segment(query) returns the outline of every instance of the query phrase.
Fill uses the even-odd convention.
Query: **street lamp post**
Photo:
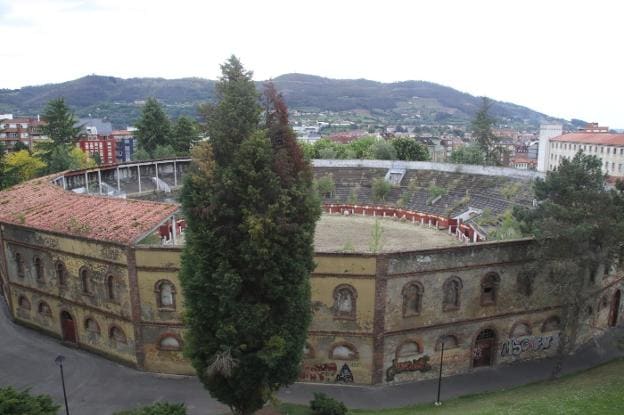
[[[55,358],[55,362],[59,365],[60,369],[62,384],[64,400],[65,407],[66,411],[66,415],[69,415],[68,403],[67,400],[65,384],[64,380],[63,363],[65,359],[64,355],[59,355]]]
[[[438,383],[437,392],[437,396],[436,400],[434,404],[435,406],[439,406],[443,404],[441,403],[440,398],[441,389],[442,375],[443,361],[444,347],[444,338],[442,338],[441,341],[441,352],[440,359],[439,372]]]

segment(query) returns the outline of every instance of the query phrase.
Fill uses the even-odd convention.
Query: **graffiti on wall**
[[[517,338],[511,338],[502,344],[501,351],[501,356],[518,356],[523,353],[545,350],[549,349],[554,343],[555,337],[551,335],[546,336],[532,336]]]
[[[393,359],[392,365],[386,371],[386,381],[393,381],[395,376],[400,373],[407,372],[413,372],[417,371],[424,372],[430,371],[432,368],[428,362],[430,358],[427,354],[425,356],[415,359],[408,361],[402,362],[398,362],[397,359]]]
[[[323,382],[332,381],[335,379],[337,372],[337,367],[336,363],[320,363],[316,364],[303,364],[302,369],[298,378],[303,381],[318,381]]]

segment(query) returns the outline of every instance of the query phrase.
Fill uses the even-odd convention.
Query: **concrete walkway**
[[[50,394],[57,402],[62,403],[62,393],[59,370],[54,361],[56,355],[63,354],[66,358],[64,367],[70,412],[74,415],[109,415],[116,411],[159,401],[184,402],[187,406],[189,415],[227,414],[227,408],[211,398],[196,378],[159,375],[138,371],[121,365],[84,351],[64,346],[54,339],[18,325],[10,320],[6,304],[0,299],[0,386],[28,387],[35,393]],[[430,403],[435,401],[437,381],[425,381],[417,383],[375,387],[355,386],[296,384],[279,392],[278,397],[287,402],[307,404],[315,392],[324,392],[344,402],[348,407],[373,409],[402,406],[419,403]],[[538,361],[522,362],[509,366],[480,369],[469,374],[443,378],[442,400],[467,394],[504,389],[548,378],[553,363],[550,358]],[[588,368],[624,354],[617,346],[615,339],[624,337],[624,327],[610,331],[596,342],[585,347],[566,361],[563,372],[568,373]]]

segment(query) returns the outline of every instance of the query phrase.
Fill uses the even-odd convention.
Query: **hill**
[[[289,107],[299,113],[334,113],[339,117],[360,123],[411,124],[465,124],[473,115],[481,103],[479,98],[452,88],[424,81],[409,81],[393,83],[383,83],[363,79],[351,80],[341,80],[301,74],[285,74],[273,80],[278,90],[282,92]],[[25,87],[17,90],[0,89],[0,113],[29,114],[39,114],[49,100],[60,96],[64,97],[79,116],[90,116],[109,119],[117,127],[131,125],[138,116],[143,101],[149,97],[155,97],[163,103],[171,116],[176,117],[182,114],[195,116],[198,103],[213,101],[215,81],[199,78],[166,79],[160,78],[135,78],[125,79],[105,76],[91,75],[64,83]],[[553,119],[546,115],[515,104],[496,101],[491,113],[503,124],[534,127],[543,121]],[[260,90],[263,82],[257,82]]]

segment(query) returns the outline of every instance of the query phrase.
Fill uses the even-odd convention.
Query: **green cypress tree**
[[[46,123],[41,128],[43,133],[51,139],[55,147],[72,144],[76,143],[81,127],[77,125],[77,121],[74,115],[66,104],[63,98],[57,98],[48,102],[44,110],[42,118]]]
[[[198,144],[193,151],[194,161],[192,171],[187,175],[182,193],[182,204],[188,223],[180,277],[185,296],[186,352],[202,382],[214,397],[226,404],[237,414],[249,414],[262,407],[273,391],[296,380],[311,313],[309,275],[313,268],[313,239],[315,223],[320,214],[319,202],[312,194],[312,174],[289,126],[286,107],[272,87],[266,93],[266,122],[263,130],[259,128],[260,108],[251,72],[245,71],[239,60],[232,56],[222,67],[222,77],[217,85],[218,104],[211,110],[207,125],[211,142]]]
[[[199,132],[197,122],[193,119],[187,116],[180,116],[175,122],[172,129],[172,137],[173,147],[177,155],[188,155],[191,147],[198,140]]]
[[[155,98],[149,98],[144,106],[139,119],[136,124],[137,131],[135,133],[138,140],[139,147],[147,152],[151,156],[158,145],[163,146],[171,144],[171,126],[169,118],[161,106]]]

